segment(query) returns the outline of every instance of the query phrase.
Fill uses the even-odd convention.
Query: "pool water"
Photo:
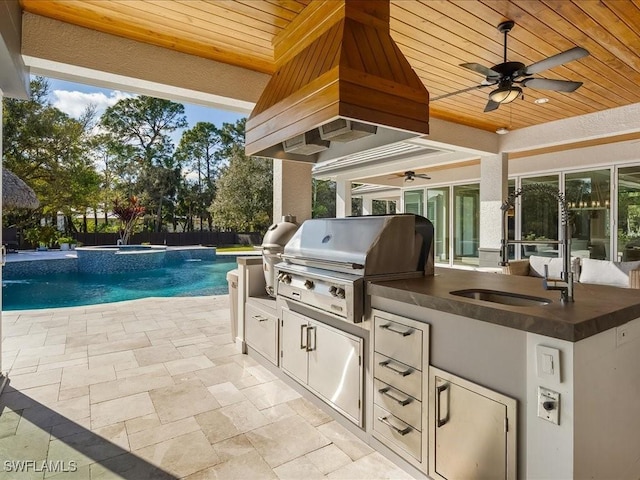
[[[88,305],[152,297],[195,296],[228,294],[227,272],[236,268],[236,257],[219,257],[214,261],[190,260],[163,268],[134,272],[107,274],[59,273],[22,279],[2,280],[2,310],[36,309]]]

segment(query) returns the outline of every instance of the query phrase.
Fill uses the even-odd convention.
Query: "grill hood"
[[[305,221],[284,247],[283,261],[290,263],[311,266],[354,275],[369,276],[394,274],[412,272],[422,272],[426,275],[433,275],[434,262],[433,251],[433,224],[427,219],[421,216],[410,214],[314,219]]]
[[[428,134],[428,92],[391,37],[389,31],[389,0],[321,0],[312,2],[273,40],[277,69],[249,117],[246,127],[246,154],[297,161],[321,162]]]

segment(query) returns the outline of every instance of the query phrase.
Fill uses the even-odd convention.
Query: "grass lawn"
[[[228,246],[218,247],[217,246],[216,251],[222,253],[228,252],[226,253],[233,252],[253,252],[257,250],[253,247],[255,246],[247,245],[234,245],[232,246]]]

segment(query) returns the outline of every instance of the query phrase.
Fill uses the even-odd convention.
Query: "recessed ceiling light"
[[[550,101],[549,100],[548,98],[538,98],[534,100],[534,103],[539,105],[544,104]]]
[[[498,128],[496,131],[497,134],[502,135],[509,133],[509,129],[508,129],[505,127],[500,127],[502,128]]]

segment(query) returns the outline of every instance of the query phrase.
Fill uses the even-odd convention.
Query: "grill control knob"
[[[283,273],[281,276],[280,281],[286,284],[290,284],[291,282],[291,276],[287,274]]]
[[[337,287],[333,286],[332,285],[329,289],[329,293],[333,296],[335,297],[337,294]]]
[[[345,290],[342,288],[337,288],[336,291],[336,296],[341,299],[344,299],[345,297]]]
[[[314,288],[314,282],[311,280],[305,280],[304,283],[304,287],[309,290]]]

